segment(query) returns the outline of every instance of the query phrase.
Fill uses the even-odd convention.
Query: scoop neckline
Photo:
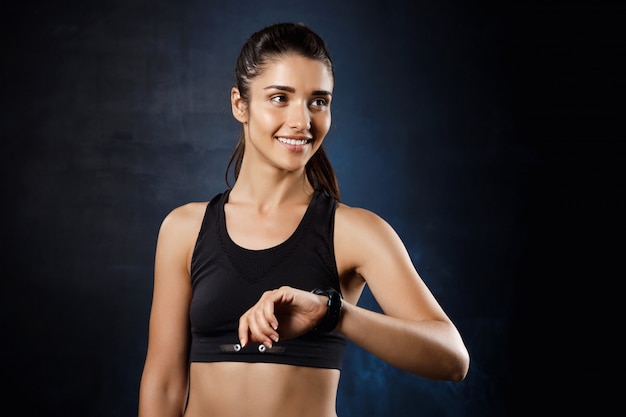
[[[225,204],[228,202],[229,195],[231,190],[230,189],[225,192],[223,197],[220,202],[218,222],[219,220],[219,230],[222,237],[222,241],[232,248],[250,253],[265,253],[280,250],[288,245],[299,237],[304,229],[308,226],[308,219],[311,215],[314,202],[319,198],[320,192],[319,190],[314,190],[313,194],[308,204],[304,214],[291,234],[283,241],[271,247],[259,249],[250,249],[242,246],[233,241],[228,231],[226,224]]]

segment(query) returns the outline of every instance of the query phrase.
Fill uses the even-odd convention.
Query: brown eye
[[[287,97],[284,95],[275,95],[277,96],[273,96],[269,99],[273,102],[278,103],[282,103],[287,102]]]
[[[328,105],[328,101],[325,99],[321,98],[317,98],[311,101],[312,105],[316,107],[324,107]]]

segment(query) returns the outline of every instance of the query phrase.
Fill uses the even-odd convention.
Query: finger
[[[256,341],[267,345],[267,347],[271,347],[272,341],[278,341],[278,334],[272,325],[272,321],[278,323],[272,312],[274,307],[268,307],[266,306],[262,308],[260,307],[254,311],[252,315],[253,319],[249,322],[251,338]]]
[[[264,344],[268,348],[272,348],[272,341],[278,341],[278,334],[273,330],[264,317],[261,309],[255,306],[242,315],[239,320],[238,333],[239,340],[243,349],[249,342],[256,342]]]
[[[243,313],[245,314],[241,316],[239,321],[238,332],[239,341],[242,348],[246,346],[249,340],[249,336],[250,332],[249,326],[247,318],[247,313]]]
[[[263,317],[271,328],[275,331],[277,330],[279,325],[278,320],[275,314],[275,301],[271,301],[264,304],[262,310]]]

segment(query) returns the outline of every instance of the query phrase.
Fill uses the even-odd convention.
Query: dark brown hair
[[[253,34],[243,46],[236,63],[235,72],[235,85],[238,89],[241,97],[244,101],[249,102],[250,82],[261,73],[268,62],[274,58],[291,54],[296,54],[311,59],[317,60],[325,64],[334,80],[334,69],[327,46],[321,37],[305,25],[301,23],[277,23],[264,28]],[[322,145],[308,162],[305,168],[306,175],[314,188],[324,190],[340,201],[339,185],[333,168]],[[233,177],[237,180],[243,159],[245,144],[243,130],[227,165],[225,177],[227,185],[231,187],[228,177],[231,167],[234,163]]]

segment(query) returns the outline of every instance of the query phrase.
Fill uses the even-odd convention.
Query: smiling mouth
[[[281,137],[276,137],[276,139],[282,143],[283,143],[296,146],[301,146],[306,144],[310,142],[312,139],[293,139]]]

